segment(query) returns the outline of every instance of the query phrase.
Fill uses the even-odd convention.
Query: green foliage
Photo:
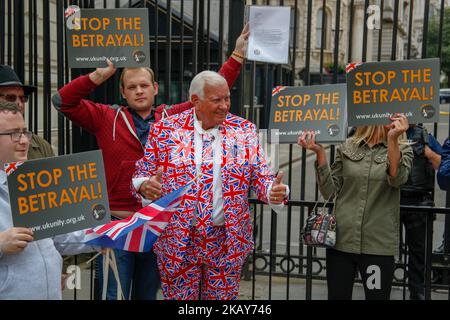
[[[448,86],[450,87],[450,8],[446,7],[444,13],[444,18],[442,34],[441,65],[441,71],[447,75]],[[427,48],[427,57],[438,57],[439,33],[439,14],[430,21],[429,28]]]
[[[327,72],[332,73],[334,72],[334,64],[332,63],[326,63],[325,65],[324,63],[324,68],[325,68]],[[338,70],[338,74],[343,74],[345,71],[345,67],[342,65],[338,65],[337,72]]]

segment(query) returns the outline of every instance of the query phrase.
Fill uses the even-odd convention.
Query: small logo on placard
[[[428,119],[432,118],[435,114],[435,109],[432,105],[428,104],[425,104],[421,106],[421,112],[422,116],[426,119]]]
[[[104,206],[100,204],[97,204],[92,207],[92,214],[95,220],[101,220],[105,217],[106,213],[106,210]]]
[[[336,124],[330,124],[327,129],[329,135],[335,137],[333,136],[337,136],[339,134],[340,130],[339,126]]]
[[[146,56],[144,52],[140,50],[133,52],[133,57],[134,61],[138,63],[142,63],[145,62],[146,58]]]
[[[261,50],[257,49],[255,49],[254,52],[255,55],[260,55],[261,54]]]

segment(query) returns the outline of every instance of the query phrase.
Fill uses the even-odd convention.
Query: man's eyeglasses
[[[8,101],[13,103],[17,101],[18,98],[22,103],[24,103],[28,102],[29,98],[29,96],[25,95],[20,96],[13,94],[0,94],[0,97],[4,97],[4,100]]]
[[[31,131],[25,131],[23,132],[8,132],[0,133],[0,136],[5,135],[9,135],[11,138],[12,142],[20,142],[20,140],[23,134],[29,141],[31,139],[32,133]]]

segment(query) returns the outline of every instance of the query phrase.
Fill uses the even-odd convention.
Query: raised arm
[[[404,115],[397,115],[391,118],[392,122],[389,129],[388,134],[388,159],[390,164],[388,173],[392,177],[396,177],[398,169],[401,156],[398,142],[399,136],[405,132],[409,127],[407,119]]]
[[[315,132],[304,132],[298,139],[298,144],[304,148],[313,151],[316,155],[315,169],[316,171],[316,177],[319,188],[324,198],[327,199],[332,195],[338,192],[341,188],[343,184],[342,171],[342,157],[340,148],[337,149],[336,156],[333,164],[330,168],[327,161],[325,149],[321,144],[315,143]]]
[[[103,113],[108,107],[107,105],[96,103],[83,98],[87,96],[91,93],[102,83],[114,74],[116,70],[111,62],[107,60],[108,66],[104,68],[98,68],[92,73],[78,77],[61,88],[52,98],[53,105],[59,112],[63,113],[66,117],[75,122],[78,126],[82,127],[92,133],[95,133],[99,128],[98,124],[103,118]]]

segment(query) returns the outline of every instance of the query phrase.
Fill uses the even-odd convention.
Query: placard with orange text
[[[14,227],[22,227],[31,228],[34,233],[34,241],[62,234],[94,227],[110,222],[110,214],[102,154],[100,150],[93,151],[55,157],[5,164],[7,177],[13,221]]]
[[[298,136],[303,134],[306,131],[314,131],[316,135],[315,141],[326,143],[336,143],[344,141],[347,137],[346,116],[346,84],[333,84],[331,85],[319,85],[299,87],[287,87],[279,86],[273,89],[272,94],[271,107],[268,138],[270,143],[277,143],[286,144],[297,143]]]
[[[347,74],[348,126],[373,125],[385,125],[390,123],[390,117],[395,113],[405,114],[410,124],[437,122],[439,118],[440,61],[437,57],[432,59],[411,60],[403,61],[374,62],[355,64]]]
[[[149,26],[148,9],[144,8],[134,9],[80,9],[76,6],[70,6],[65,10],[66,34],[69,68],[81,68],[102,67],[106,67],[106,59],[110,60],[114,63],[115,67],[150,67]]]

